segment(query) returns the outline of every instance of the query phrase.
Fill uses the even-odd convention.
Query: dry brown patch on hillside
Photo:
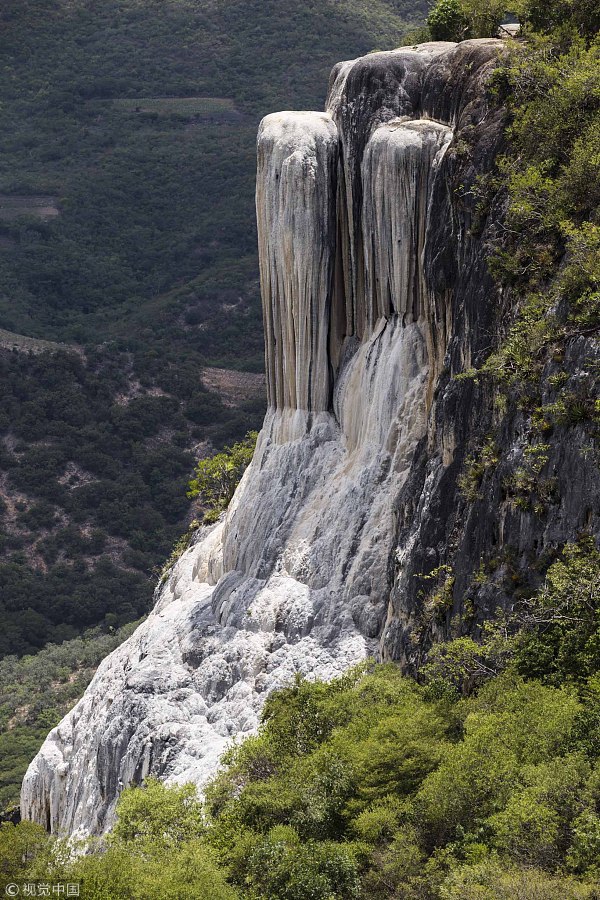
[[[261,374],[242,372],[235,370],[207,367],[202,370],[201,380],[205,387],[219,394],[225,406],[235,407],[246,401],[264,399],[266,392],[266,376]]]
[[[39,339],[5,330],[0,328],[0,349],[6,350],[38,354],[45,352],[54,352],[59,351],[76,353],[83,358],[86,358],[83,349],[74,345]]]
[[[45,221],[55,218],[60,215],[60,211],[57,198],[50,196],[25,196],[0,194],[0,220],[11,221],[24,217],[32,217]]]

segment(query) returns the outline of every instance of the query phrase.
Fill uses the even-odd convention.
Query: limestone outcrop
[[[504,44],[488,40],[404,48],[340,64],[333,72],[326,112],[287,112],[266,116],[258,138],[257,209],[269,408],[253,459],[223,520],[201,532],[157,592],[155,609],[129,640],[103,662],[84,697],[49,736],[27,772],[22,791],[22,813],[54,831],[100,833],[111,825],[120,789],[153,773],[168,780],[206,782],[228,743],[255,730],[265,696],[297,674],[329,679],[368,656],[397,657],[410,664],[410,625],[418,603],[408,577],[424,559],[439,558],[444,525],[438,522],[439,540],[424,536],[455,472],[463,435],[452,420],[452,401],[463,403],[449,379],[451,372],[472,364],[483,350],[498,297],[485,268],[485,225],[476,235],[469,186],[490,168],[502,138],[503,113],[490,106],[484,87]]]

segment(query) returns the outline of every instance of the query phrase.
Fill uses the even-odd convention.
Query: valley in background
[[[16,803],[22,774],[45,734],[82,692],[95,667],[125,626],[148,611],[159,569],[196,512],[185,491],[196,461],[260,426],[264,411],[263,344],[254,219],[255,140],[260,117],[281,107],[321,108],[329,70],[336,60],[396,46],[426,17],[426,0],[297,2],[194,0],[7,0],[0,11],[0,125],[4,136],[0,164],[0,612],[5,696],[0,705],[0,806]],[[36,654],[49,643],[62,645],[52,660],[41,703],[35,689]]]

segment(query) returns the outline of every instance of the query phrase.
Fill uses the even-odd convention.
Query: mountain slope
[[[261,116],[284,104],[322,106],[331,61],[399,43],[408,24],[423,20],[427,4],[421,0],[310,2],[160,0],[6,0],[0,7],[0,125],[4,137],[0,161],[0,603],[4,626],[0,655],[34,653],[48,641],[61,642],[96,624],[109,631],[148,610],[158,568],[194,514],[184,492],[196,458],[235,440],[260,424],[264,411],[263,347],[254,208],[256,126]],[[9,773],[11,785],[21,776]]]
[[[0,91],[0,126],[9,137],[0,160],[0,215],[1,235],[0,326],[38,336],[85,341],[124,337],[130,346],[202,346],[205,356],[261,364],[259,303],[254,280],[256,271],[253,217],[254,140],[259,117],[285,103],[298,107],[321,106],[331,60],[398,45],[408,23],[424,18],[425,0],[401,2],[260,2],[108,0],[104,3],[9,0],[0,13],[0,47],[6,68]],[[15,210],[15,196],[25,201],[47,194],[46,207],[58,213],[49,219],[39,215],[39,206]],[[220,306],[229,305],[225,332]],[[183,103],[179,98],[209,98]]]
[[[220,396],[225,375],[202,382],[199,372],[207,364],[260,372],[264,363],[254,219],[255,130],[258,117],[286,99],[296,103],[321,104],[331,58],[398,43],[408,22],[424,13],[424,3],[338,3],[140,2],[136,0],[7,2],[0,9],[0,50],[6,66],[0,85],[0,126],[7,137],[0,159],[0,329],[41,339],[78,342],[75,355],[12,338],[0,350],[0,384],[5,400],[0,416],[0,521],[0,575],[9,627],[2,652],[20,652],[94,624],[119,608],[136,618],[152,594],[148,577],[191,516],[184,492],[195,454],[206,453],[256,426],[264,409],[260,378],[240,398]],[[117,568],[107,593],[113,598],[98,604],[94,620],[71,599],[72,565],[80,567],[83,582],[98,566]],[[57,602],[72,609],[64,619],[50,608]],[[48,349],[33,359],[12,352]]]

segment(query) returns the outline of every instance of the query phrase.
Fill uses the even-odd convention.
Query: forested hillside
[[[106,635],[148,611],[159,570],[194,513],[185,491],[196,460],[260,426],[264,409],[263,350],[254,213],[255,140],[261,116],[287,105],[312,108],[322,105],[329,69],[336,60],[399,44],[407,29],[424,20],[426,0],[300,2],[191,0],[8,0],[0,7],[0,126],[4,135],[0,157],[0,397],[0,656],[33,654],[49,642],[73,641],[83,630],[99,625]],[[2,801],[15,800],[25,766],[43,735],[65,712],[64,698],[39,718],[36,704],[24,703],[16,719],[10,703],[0,725],[4,730]],[[70,703],[82,692],[83,679],[74,674]]]
[[[472,900],[599,900],[600,884],[599,658],[590,658],[590,648],[598,646],[600,618],[586,610],[586,598],[597,589],[598,553],[586,559],[572,547],[552,568],[545,587],[533,601],[539,623],[510,637],[501,625],[488,633],[497,654],[494,665],[474,642],[443,643],[416,683],[393,666],[365,665],[328,684],[298,681],[266,701],[260,734],[232,747],[201,804],[192,785],[166,787],[155,779],[122,792],[116,826],[108,839],[78,859],[69,859],[62,842],[48,837],[41,826],[28,822],[0,829],[0,862],[5,881],[51,880],[80,883],[87,899],[190,897],[206,900]],[[553,608],[558,613],[550,629],[543,622]]]
[[[147,2],[111,0],[102,3],[10,0],[0,10],[0,49],[4,65],[0,89],[0,123],[6,138],[0,158],[0,329],[75,344],[75,352],[52,352],[4,337],[1,369],[0,582],[7,626],[0,652],[24,652],[110,617],[120,622],[140,615],[151,597],[151,574],[184,526],[188,508],[184,489],[196,456],[259,425],[264,404],[261,381],[251,377],[228,388],[199,375],[204,364],[261,372],[263,352],[253,205],[256,127],[260,116],[283,104],[320,105],[331,60],[399,43],[407,23],[423,16],[425,3],[297,3]]]
[[[131,623],[118,629],[99,626],[84,633],[82,637],[64,641],[59,645],[52,644],[36,653],[17,658],[11,655],[0,661],[0,785],[0,810],[6,810],[9,816],[14,814],[24,770],[48,732],[73,705],[84,691],[102,659],[119,645],[133,632],[138,623]]]
[[[124,340],[130,350],[190,348],[201,358],[262,366],[262,347],[256,279],[253,201],[254,145],[259,117],[285,104],[301,109],[321,106],[332,60],[399,44],[408,22],[423,19],[428,4],[423,0],[312,2],[189,0],[107,0],[101,3],[59,0],[10,0],[2,5],[0,47],[5,68],[0,94],[4,140],[0,169],[0,220],[2,227],[1,325],[14,331],[74,341]]]

